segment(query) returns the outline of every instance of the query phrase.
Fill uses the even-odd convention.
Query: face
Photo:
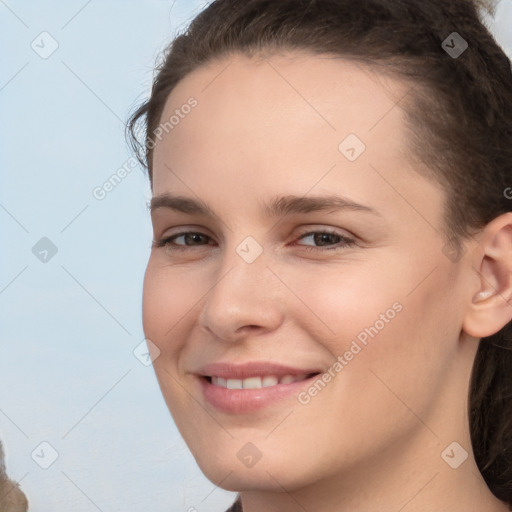
[[[154,148],[152,219],[156,244],[151,252],[144,280],[143,321],[145,334],[154,346],[154,368],[164,397],[177,426],[204,474],[225,489],[296,489],[322,479],[356,473],[396,455],[399,449],[433,438],[424,425],[438,429],[436,443],[443,446],[442,413],[460,397],[453,382],[463,310],[457,298],[465,292],[459,266],[444,254],[441,232],[444,191],[422,177],[408,152],[404,113],[398,103],[410,86],[348,61],[296,52],[257,58],[237,55],[205,65],[186,76],[169,95],[161,120],[174,119]],[[296,382],[281,378],[294,373]],[[242,380],[260,375],[272,378]]]

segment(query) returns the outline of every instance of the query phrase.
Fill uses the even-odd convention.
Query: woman
[[[133,143],[149,171],[154,242],[144,278],[143,325],[153,353],[156,376],[172,416],[203,473],[219,487],[240,493],[231,511],[455,511],[505,512],[512,502],[512,206],[512,64],[480,20],[476,4],[468,0],[246,0],[216,0],[170,46],[156,76],[150,99],[135,112],[128,124]],[[143,143],[137,144],[138,122],[146,122]]]

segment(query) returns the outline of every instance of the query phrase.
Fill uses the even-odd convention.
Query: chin
[[[299,465],[288,460],[279,460],[270,456],[264,461],[264,456],[252,466],[245,465],[237,456],[237,451],[219,454],[209,453],[201,457],[195,456],[196,462],[203,473],[212,483],[227,491],[238,492],[252,490],[264,490],[270,492],[283,492],[283,487],[289,491],[301,488],[313,480],[311,467],[299,467]]]
[[[289,490],[294,490],[295,487],[300,487],[291,483],[280,476],[274,471],[255,471],[231,468],[225,471],[218,471],[214,470],[210,472],[205,471],[201,468],[206,478],[219,487],[227,491],[233,492],[252,491],[283,492],[283,487]]]

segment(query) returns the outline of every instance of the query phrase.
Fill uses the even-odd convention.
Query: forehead
[[[255,55],[251,57],[240,53],[220,57],[197,68],[182,79],[168,97],[160,119],[161,126],[173,124],[161,132],[164,139],[178,150],[186,145],[205,143],[204,133],[208,131],[211,144],[218,146],[218,140],[235,143],[248,140],[249,136],[257,140],[274,138],[277,134],[280,143],[284,143],[289,134],[296,132],[297,122],[301,123],[303,135],[308,135],[313,131],[321,131],[327,137],[355,133],[362,137],[374,135],[376,139],[392,128],[397,136],[403,131],[403,113],[399,105],[411,90],[411,86],[361,63],[329,55],[315,55],[302,51],[282,51],[277,53]],[[180,111],[191,109],[186,105],[193,97],[198,103],[188,116]],[[160,153],[161,144],[156,143],[155,154]]]
[[[264,108],[263,113],[267,118],[271,107],[281,122],[290,108],[295,112],[302,110],[305,116],[313,113],[332,129],[344,129],[343,120],[354,129],[358,123],[361,129],[372,129],[388,111],[402,101],[412,87],[394,76],[382,66],[378,68],[357,61],[326,54],[314,54],[301,50],[287,51],[283,50],[277,53],[260,53],[250,56],[240,53],[221,56],[200,66],[185,76],[176,86],[168,97],[161,119],[164,123],[176,109],[180,109],[191,95],[200,100],[202,112],[224,113],[220,121],[239,107],[249,107],[243,103],[251,102],[254,111]],[[341,107],[344,119],[338,118]]]
[[[287,105],[294,100],[302,99],[303,106],[308,105],[314,109],[311,103],[315,98],[321,100],[332,96],[333,103],[343,102],[346,106],[354,100],[364,100],[368,112],[382,101],[393,104],[409,90],[413,84],[393,74],[390,66],[373,64],[360,61],[354,58],[330,54],[315,54],[305,50],[274,49],[248,55],[239,51],[219,56],[201,65],[186,75],[173,89],[168,99],[166,107],[170,111],[179,106],[192,94],[205,100],[226,100],[236,90],[240,95],[257,101],[286,100]],[[325,117],[327,113],[317,111]]]
[[[154,149],[153,170],[154,195],[177,188],[190,193],[184,185],[184,178],[195,193],[208,195],[216,190],[215,183],[230,183],[232,191],[242,196],[250,189],[255,195],[281,191],[303,195],[318,181],[320,187],[348,189],[355,200],[374,193],[384,200],[398,199],[396,187],[411,195],[410,201],[421,203],[421,197],[430,184],[413,171],[419,166],[408,158],[407,136],[403,107],[412,89],[411,85],[360,63],[332,56],[293,51],[249,57],[240,53],[218,59],[196,69],[179,82],[168,98],[161,117],[161,123],[179,114],[179,122],[164,134]],[[182,108],[193,97],[198,104],[192,109]],[[335,172],[327,172],[335,166]]]
[[[303,51],[283,51],[278,53],[258,54],[251,57],[240,53],[223,56],[205,64],[186,75],[176,86],[168,97],[160,119],[162,126],[171,119],[173,127],[162,132],[163,138],[180,147],[186,141],[195,142],[195,135],[203,140],[204,132],[210,132],[210,137],[239,134],[238,140],[242,139],[242,135],[271,135],[286,126],[289,133],[297,121],[302,121],[304,128],[321,130],[328,135],[354,132],[363,135],[373,131],[380,125],[392,126],[397,131],[402,131],[402,112],[399,105],[411,89],[410,85],[403,83],[390,75],[385,75],[365,64],[329,55],[316,55]],[[186,105],[193,97],[198,103],[189,116],[176,118],[182,109],[190,110]],[[159,153],[158,143],[154,153]]]

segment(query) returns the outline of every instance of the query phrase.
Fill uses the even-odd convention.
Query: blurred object
[[[487,11],[490,15],[494,17],[495,16],[497,7],[500,0],[474,0],[478,7]]]
[[[6,469],[2,442],[0,440],[0,512],[27,512],[28,508],[28,501],[25,495],[20,489],[18,484],[9,479],[6,473]]]

